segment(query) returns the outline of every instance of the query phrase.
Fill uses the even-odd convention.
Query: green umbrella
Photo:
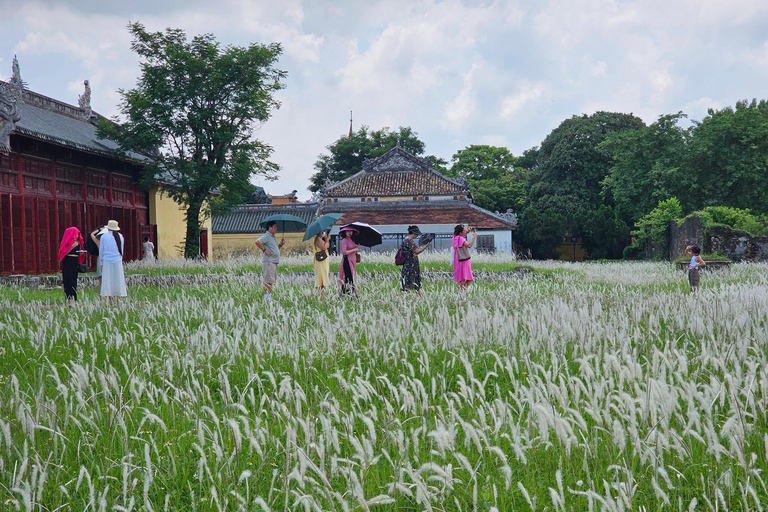
[[[321,216],[309,225],[306,230],[303,240],[306,241],[317,235],[319,233],[323,231],[328,231],[338,219],[339,219],[345,214],[339,213],[330,213]]]
[[[275,214],[267,217],[260,222],[261,227],[266,227],[266,224],[271,221],[277,221],[278,232],[299,232],[304,230],[307,226],[306,222],[297,216],[289,214]]]

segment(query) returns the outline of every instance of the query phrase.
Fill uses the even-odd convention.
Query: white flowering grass
[[[661,263],[574,265],[548,262],[531,264],[550,277],[477,280],[463,301],[451,281],[427,282],[424,296],[402,296],[393,277],[363,281],[359,300],[312,296],[309,276],[281,275],[272,304],[262,303],[260,282],[248,274],[227,284],[168,288],[134,287],[125,301],[104,304],[88,291],[74,308],[61,305],[60,293],[2,291],[0,312],[0,497],[10,510],[655,510],[763,510],[767,502],[768,288],[765,265],[736,265],[726,272],[704,274],[699,294],[688,293],[684,275]]]
[[[180,258],[155,260],[151,262],[138,260],[126,263],[126,273],[155,274],[218,274],[222,273],[237,274],[261,273],[261,255],[245,255],[236,257],[212,260],[191,260]],[[508,270],[522,264],[513,253],[473,253],[472,259],[474,267],[481,270]],[[368,252],[364,247],[361,253],[363,262],[359,267],[360,272],[389,272],[396,268],[394,264],[395,252]],[[450,270],[453,255],[448,251],[426,251],[419,256],[422,268],[428,270]],[[278,272],[312,271],[313,254],[292,254],[281,257]],[[340,256],[331,256],[331,271],[338,271],[341,258]]]

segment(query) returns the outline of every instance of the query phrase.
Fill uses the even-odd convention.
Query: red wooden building
[[[144,159],[140,155],[118,156],[116,143],[96,137],[96,124],[101,117],[90,110],[90,91],[88,84],[78,107],[26,90],[18,72],[18,64],[14,58],[13,78],[8,82],[0,81],[0,274],[54,273],[59,271],[58,248],[63,231],[70,226],[76,226],[84,233],[112,219],[118,220],[125,239],[124,260],[139,259],[142,237],[152,233],[148,215],[147,192],[138,186],[141,168],[136,162]]]

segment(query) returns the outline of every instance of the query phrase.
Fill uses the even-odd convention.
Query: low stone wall
[[[724,254],[734,261],[764,261],[768,260],[768,237],[754,237],[745,232],[732,230],[725,227],[713,227],[708,231],[709,246],[712,252]]]
[[[754,237],[747,233],[720,226],[709,228],[704,239],[704,228],[702,222],[696,215],[685,220],[683,224],[678,227],[676,219],[670,222],[670,260],[672,261],[685,256],[685,246],[690,245],[699,245],[705,252],[723,254],[733,261],[768,261],[768,237]]]
[[[127,287],[136,286],[184,286],[205,285],[234,282],[261,283],[261,275],[256,273],[247,274],[192,274],[154,275],[132,274],[126,276],[126,283]],[[61,276],[39,276],[13,275],[11,276],[0,276],[0,286],[5,286],[32,289],[53,289],[62,287]],[[503,279],[539,276],[533,270],[527,267],[519,267],[511,271],[473,271],[474,277],[481,279]],[[437,280],[454,278],[452,271],[422,271],[423,278]],[[89,275],[80,275],[78,279],[78,288],[91,288],[98,286],[98,277]],[[399,270],[390,272],[359,272],[363,278],[399,278]],[[279,274],[279,277],[305,278],[309,281],[314,279],[314,274],[310,272],[288,272]],[[336,280],[337,276],[331,273],[332,280]]]

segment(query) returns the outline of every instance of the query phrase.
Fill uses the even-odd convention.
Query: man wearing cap
[[[277,275],[277,267],[279,263],[280,252],[279,250],[284,244],[284,239],[278,244],[275,236],[278,230],[276,221],[271,221],[266,224],[266,233],[254,243],[263,252],[262,265],[262,270],[264,289],[264,300],[268,301],[272,300],[271,294],[273,285],[276,281]]]

